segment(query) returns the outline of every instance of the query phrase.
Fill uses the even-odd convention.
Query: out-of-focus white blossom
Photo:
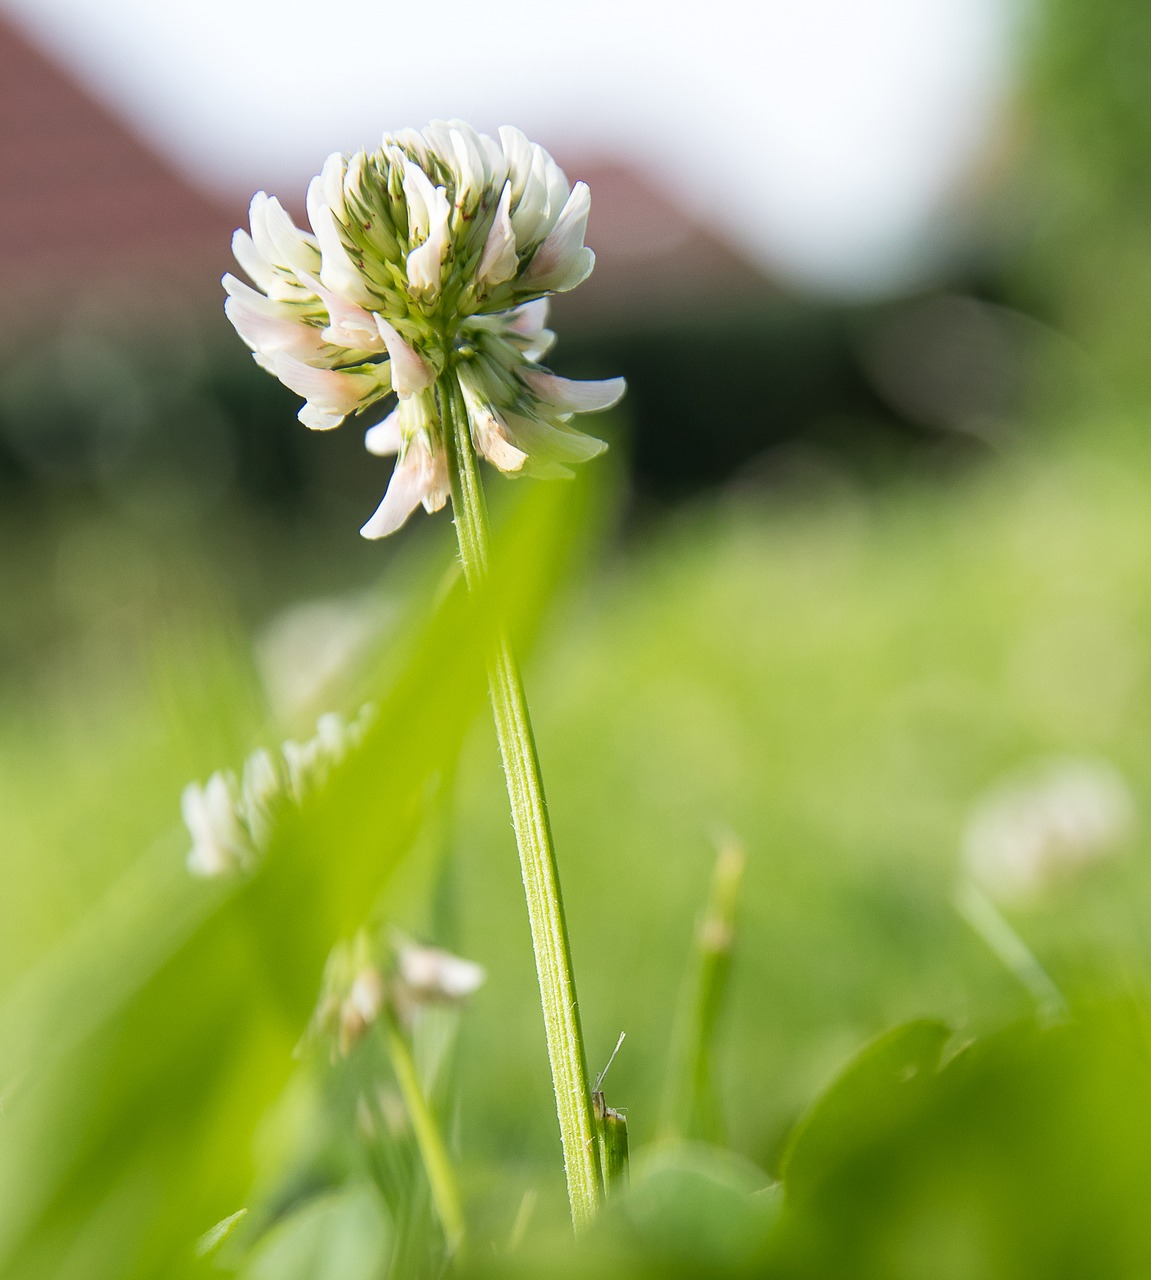
[[[486,975],[482,966],[436,947],[404,941],[397,949],[397,971],[409,1002],[452,1002],[461,1000],[474,993],[485,981]]]
[[[394,606],[374,592],[341,597],[314,599],[292,605],[274,617],[261,632],[255,642],[255,659],[268,701],[278,718],[293,719],[335,699],[343,680],[367,654],[370,647],[388,623]]]
[[[330,954],[323,977],[321,995],[305,1038],[305,1042],[327,1041],[333,1058],[345,1056],[387,1008],[405,1026],[418,1008],[433,1004],[458,1004],[480,987],[486,977],[482,967],[441,949],[410,942],[397,936],[391,944],[362,929],[351,941],[338,943]]]
[[[334,712],[319,718],[316,735],[303,743],[285,742],[276,756],[260,748],[246,759],[239,782],[231,772],[216,771],[205,784],[189,783],[182,795],[182,813],[193,843],[185,863],[194,876],[209,878],[252,869],[271,841],[278,813],[286,803],[299,804],[326,780],[331,768],[360,742],[375,710],[366,705],[350,724]]]
[[[1025,903],[1085,868],[1119,852],[1135,831],[1136,812],[1132,792],[1121,774],[1107,762],[1085,759],[1056,759],[1039,765],[996,786],[973,809],[963,841],[965,867],[972,880],[992,898],[1003,903]]]
[[[594,456],[605,446],[568,426],[573,414],[607,409],[624,393],[622,379],[580,384],[556,377],[539,363],[553,341],[545,326],[547,294],[571,290],[590,274],[595,255],[583,244],[591,199],[586,183],[570,185],[550,155],[513,128],[501,128],[498,140],[476,132],[459,120],[386,135],[375,151],[331,156],[307,190],[310,231],[299,229],[276,199],[258,192],[250,207],[250,232],[236,231],[232,250],[253,285],[225,275],[226,313],[260,365],[307,401],[298,416],[311,429],[328,429],[394,393],[399,403],[365,438],[370,453],[398,456],[387,496],[361,531],[374,539],[396,530],[420,504],[431,512],[443,506],[450,490],[437,380],[446,370],[459,377],[476,451],[505,474],[564,475],[571,464]]]
[[[189,783],[182,794],[181,805],[184,821],[192,838],[192,847],[187,856],[187,867],[194,876],[211,877],[249,868],[255,857],[251,834],[241,816],[243,806],[241,794],[234,775],[229,772],[215,772],[204,785]]]

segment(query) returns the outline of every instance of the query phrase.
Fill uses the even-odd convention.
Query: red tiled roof
[[[92,284],[127,272],[184,276],[183,263],[207,271],[213,258],[225,269],[228,241],[237,214],[203,195],[134,135],[130,128],[86,92],[7,21],[0,19],[0,171],[7,176],[0,197],[0,238],[9,282],[29,287]]]
[[[243,221],[247,193],[226,205],[198,190],[6,20],[0,16],[0,171],[8,176],[0,193],[0,236],[8,285],[40,299],[50,309],[65,306],[75,296],[117,285],[119,295],[137,285],[155,297],[163,283],[179,290],[182,298],[219,300],[218,276],[231,267],[229,244],[232,229]],[[567,164],[569,176],[588,180],[594,194],[588,241],[597,252],[597,269],[586,285],[558,302],[565,319],[643,325],[653,319],[700,311],[735,298],[760,299],[772,290],[767,278],[701,221],[690,216],[652,182],[620,163]],[[284,201],[301,213],[302,199]]]

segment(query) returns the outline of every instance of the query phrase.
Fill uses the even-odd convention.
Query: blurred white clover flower
[[[969,818],[963,841],[964,866],[972,881],[992,899],[1005,904],[1024,904],[1089,866],[1116,855],[1135,832],[1137,810],[1129,784],[1113,766],[1102,760],[1068,758],[1047,761],[994,787],[977,803]]]
[[[297,718],[337,698],[342,686],[357,664],[365,660],[373,643],[379,638],[397,609],[393,601],[375,591],[344,596],[317,598],[295,603],[274,616],[255,638],[254,657],[268,703],[277,717],[289,720]]]
[[[360,532],[373,539],[397,530],[418,505],[438,511],[449,496],[449,479],[435,383],[450,364],[458,376],[476,451],[503,473],[556,475],[602,451],[605,444],[568,426],[573,414],[610,408],[625,392],[622,378],[580,383],[557,377],[539,363],[554,339],[546,324],[546,295],[572,289],[590,274],[595,256],[583,243],[591,199],[586,183],[569,184],[549,154],[514,128],[500,128],[498,142],[457,120],[387,135],[376,151],[331,156],[307,190],[310,233],[298,228],[275,198],[259,192],[250,203],[250,233],[236,231],[232,250],[256,288],[226,274],[226,313],[259,364],[307,400],[298,417],[310,429],[329,429],[394,393],[398,403],[389,415],[366,432],[370,453],[399,456],[386,496]]]
[[[300,1047],[319,1041],[328,1041],[332,1058],[345,1057],[386,1009],[407,1025],[416,1011],[429,1005],[460,1004],[480,987],[487,976],[481,966],[439,948],[413,942],[396,933],[390,943],[361,929],[353,939],[335,944],[325,967],[320,998]]]
[[[397,976],[408,1004],[457,1002],[474,993],[486,979],[485,970],[479,965],[440,948],[403,940],[396,948]]]
[[[335,712],[319,717],[316,736],[302,743],[285,741],[277,756],[261,748],[246,759],[239,781],[231,771],[215,771],[204,785],[194,782],[185,786],[181,803],[184,820],[193,841],[185,862],[190,873],[203,879],[252,870],[271,842],[277,817],[287,803],[299,805],[326,780],[332,767],[360,742],[375,710],[367,704],[350,724]]]

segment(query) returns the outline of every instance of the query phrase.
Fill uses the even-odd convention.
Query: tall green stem
[[[573,1222],[577,1230],[591,1222],[602,1197],[602,1181],[571,955],[541,771],[521,676],[505,632],[499,627],[488,666],[489,689],[521,865],[540,991]],[[490,557],[487,512],[466,410],[455,372],[449,367],[436,388],[448,457],[454,515],[465,579],[473,591],[486,580]]]
[[[449,1254],[458,1254],[464,1239],[465,1225],[453,1168],[429,1102],[425,1097],[412,1056],[393,1014],[388,1012],[384,1028],[388,1049],[428,1179],[434,1204],[445,1234]]]

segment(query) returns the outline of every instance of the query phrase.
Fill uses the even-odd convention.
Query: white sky
[[[556,150],[631,155],[677,186],[687,201],[759,255],[813,286],[849,291],[872,289],[915,269],[949,190],[988,140],[1009,74],[1015,0],[645,0],[405,0],[0,0],[6,10],[196,178],[230,191],[299,189],[329,152],[373,144],[380,131],[458,114],[485,131],[510,122]]]

